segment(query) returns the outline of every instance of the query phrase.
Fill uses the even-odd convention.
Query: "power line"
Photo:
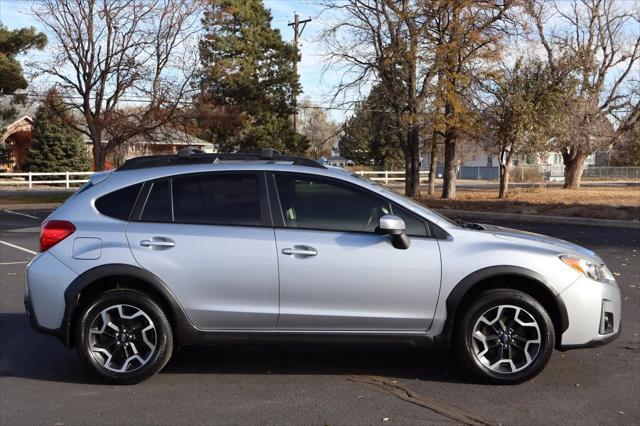
[[[299,109],[319,110],[336,111],[353,111],[354,107],[328,106],[319,105],[321,102],[312,101],[315,105],[301,105],[296,107]],[[0,94],[0,98],[11,96],[19,99],[21,98],[25,98],[32,101],[43,101],[46,97],[46,93],[31,91],[33,92],[26,92],[10,94]],[[128,95],[130,96],[118,98],[118,102],[147,104],[155,101],[150,98],[141,96]],[[84,98],[78,95],[63,95],[63,98],[72,101],[84,101]],[[179,105],[188,106],[194,105],[194,100],[180,100],[182,101],[173,102]],[[364,111],[379,112],[385,112],[384,110],[368,109],[360,109]],[[92,96],[88,99],[95,101],[95,96]]]

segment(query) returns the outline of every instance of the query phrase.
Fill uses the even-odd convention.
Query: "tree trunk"
[[[499,198],[505,198],[508,192],[509,179],[510,175],[510,167],[509,163],[505,164],[500,163],[500,177],[499,194]]]
[[[563,157],[565,165],[564,175],[565,179],[563,189],[576,189],[580,187],[581,181],[582,176],[584,168],[584,163],[587,157],[587,155],[583,153],[578,153],[573,156],[565,155],[563,152]]]
[[[412,166],[410,150],[408,148],[405,152],[405,191],[404,189],[405,195],[410,196],[411,190]]]
[[[448,134],[444,142],[444,161],[443,184],[442,199],[454,199],[456,196],[456,172],[455,168],[456,144],[456,139],[454,135]]]
[[[430,156],[429,180],[428,183],[428,195],[434,195],[435,191],[435,182],[437,170],[437,142],[436,137],[434,134],[432,141]]]
[[[93,147],[92,151],[93,153],[94,171],[103,171],[105,168],[106,157],[106,153],[101,144],[100,141],[93,141]]]
[[[419,135],[419,129],[414,125],[409,132],[410,171],[410,178],[409,191],[405,194],[410,197],[414,197],[419,196],[419,187],[420,165]]]

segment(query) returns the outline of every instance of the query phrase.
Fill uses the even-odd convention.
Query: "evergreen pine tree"
[[[353,115],[346,121],[343,132],[339,140],[340,154],[346,158],[352,160],[359,165],[372,166],[377,169],[388,170],[402,169],[404,165],[404,157],[397,133],[393,131],[394,126],[392,110],[386,105],[383,91],[380,86],[375,85],[365,100],[356,107]]]
[[[292,87],[299,89],[298,77],[292,64],[298,59],[295,46],[283,41],[278,30],[271,28],[271,15],[260,0],[211,0],[204,14],[203,23],[206,33],[200,44],[200,56],[203,69],[201,80],[201,94],[198,100],[201,127],[205,129],[206,136],[217,142],[223,151],[257,151],[264,147],[273,147],[287,153],[302,153],[308,145],[303,137],[294,132],[291,122],[291,99]]]
[[[27,82],[24,77],[20,63],[16,60],[16,56],[33,48],[41,49],[46,45],[47,39],[45,33],[37,33],[34,27],[24,28],[13,30],[8,30],[0,21],[0,93],[5,94],[12,94],[19,89],[25,89],[27,86]]]
[[[90,169],[90,163],[87,158],[85,145],[79,133],[68,124],[72,117],[65,113],[60,95],[54,90],[50,90],[43,103],[38,109],[34,118],[34,125],[31,146],[28,153],[28,159],[25,169],[32,172],[51,172],[86,171]]]

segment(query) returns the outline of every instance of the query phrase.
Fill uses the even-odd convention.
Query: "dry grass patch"
[[[497,190],[458,190],[457,200],[443,200],[437,197],[421,197],[417,200],[429,207],[443,209],[469,210],[527,214],[539,214],[561,216],[624,220],[640,220],[640,187],[615,187],[601,188],[583,188],[576,190],[566,190],[559,188],[518,188],[511,190],[507,198],[503,199],[497,199]]]

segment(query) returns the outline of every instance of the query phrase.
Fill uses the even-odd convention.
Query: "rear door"
[[[216,172],[176,176],[147,183],[144,207],[136,212],[126,231],[130,247],[137,262],[164,281],[179,301],[193,324],[202,329],[216,330],[233,329],[274,329],[278,318],[279,289],[277,259],[274,235],[267,209],[264,172]]]
[[[274,223],[279,223],[276,233],[280,275],[280,316],[278,330],[422,332],[428,329],[433,318],[439,292],[441,273],[440,254],[437,240],[430,237],[426,221],[379,196],[357,186],[326,178],[301,174],[279,173],[272,177],[278,196],[274,203]],[[404,219],[411,242],[410,249],[400,250],[393,247],[389,236],[376,234],[380,216],[394,213]]]

